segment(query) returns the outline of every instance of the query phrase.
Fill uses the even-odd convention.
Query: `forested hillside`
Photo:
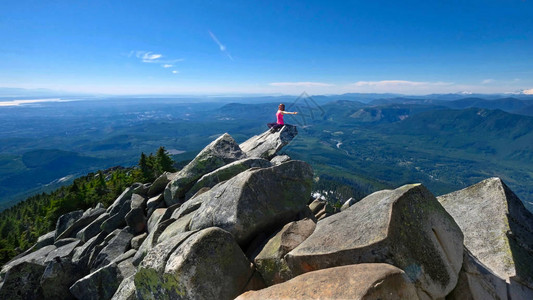
[[[35,195],[0,213],[0,264],[3,264],[15,256],[32,246],[36,241],[38,237],[50,231],[54,230],[58,217],[65,213],[77,210],[85,210],[101,203],[107,208],[123,191],[126,187],[130,186],[135,182],[150,182],[165,171],[175,171],[174,162],[163,147],[160,147],[155,155],[146,155],[142,153],[137,167],[132,168],[116,167],[88,174],[75,180],[71,185],[62,187],[52,192]]]

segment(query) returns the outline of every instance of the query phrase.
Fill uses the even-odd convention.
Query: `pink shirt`
[[[278,124],[282,124],[282,125],[284,124],[283,115],[281,112],[281,111],[278,110],[277,114],[276,112],[277,122]]]

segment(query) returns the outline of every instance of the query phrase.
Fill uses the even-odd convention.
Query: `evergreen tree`
[[[152,169],[149,163],[149,159],[143,151],[141,154],[141,155],[138,166],[139,165],[141,173],[141,180],[144,181],[149,181],[152,176]]]
[[[159,175],[166,171],[171,172],[175,172],[175,168],[173,166],[174,162],[167,152],[163,146],[160,146],[158,150],[156,156],[156,158],[158,165],[160,174]]]
[[[98,171],[97,177],[97,181],[96,190],[98,195],[104,195],[107,191],[107,185],[105,179],[105,177],[102,171]]]

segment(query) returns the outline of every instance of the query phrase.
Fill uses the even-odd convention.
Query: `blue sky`
[[[0,87],[39,88],[78,92],[121,94],[235,94],[240,93],[281,94],[298,94],[304,91],[314,94],[336,94],[350,92],[384,92],[420,94],[458,92],[501,93],[533,90],[533,2],[529,0],[483,1],[271,1],[140,1],[45,1],[3,0],[0,6]]]

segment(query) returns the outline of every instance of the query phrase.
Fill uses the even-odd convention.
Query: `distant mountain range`
[[[300,114],[286,116],[286,122],[299,126],[300,134],[285,150],[292,158],[306,160],[313,165],[317,176],[369,192],[383,188],[392,188],[408,182],[422,182],[436,194],[443,194],[475,183],[491,176],[501,177],[533,210],[533,190],[529,184],[533,178],[533,101],[526,97],[481,98],[476,95],[454,99],[455,95],[410,96],[369,94],[347,94],[336,96],[313,96],[306,98],[290,97],[222,98],[196,102],[182,98],[115,98],[58,103],[43,103],[0,108],[0,198],[0,204],[20,200],[45,188],[50,188],[49,183],[59,184],[58,179],[119,165],[128,166],[136,164],[141,152],[150,153],[163,146],[177,154],[176,161],[191,159],[201,147],[220,134],[228,132],[239,142],[264,131],[268,122],[274,122],[277,105],[283,101],[290,110],[297,110]]]

